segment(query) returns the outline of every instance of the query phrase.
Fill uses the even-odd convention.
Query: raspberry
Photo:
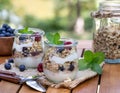
[[[42,63],[40,63],[37,68],[37,69],[39,72],[43,72],[43,67]]]
[[[69,41],[65,41],[64,44],[65,45],[69,45],[73,43]]]
[[[41,36],[37,36],[36,34],[35,39],[35,41],[39,42],[41,40]]]
[[[65,41],[64,44],[65,45],[69,45],[73,43],[69,41]],[[71,50],[73,48],[69,47],[67,47],[65,48]]]

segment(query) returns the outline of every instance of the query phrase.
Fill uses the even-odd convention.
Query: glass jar
[[[48,79],[54,82],[54,83],[58,83],[63,81],[67,79],[69,79],[73,80],[75,78],[76,74],[78,71],[78,57],[76,48],[77,42],[71,39],[62,39],[60,40],[64,42],[64,44],[63,45],[59,45],[51,44],[50,43],[46,41],[45,44],[45,55],[43,61],[43,69],[44,73]]]
[[[92,12],[92,17],[94,17],[95,21],[95,29],[96,27],[93,37],[93,49],[95,52],[98,51],[104,52],[105,56],[105,62],[112,63],[120,63],[120,1],[118,0],[113,0],[115,1],[111,0],[107,0],[101,3],[100,4],[99,10],[94,12]]]
[[[13,52],[14,62],[16,66],[24,65],[28,68],[36,68],[41,61],[43,57],[44,53],[43,48],[43,38],[44,32],[39,29],[33,28],[27,28],[31,31],[33,31],[33,33],[31,34],[22,34],[18,32],[22,29],[20,29],[16,30],[15,33],[15,37],[13,47]]]

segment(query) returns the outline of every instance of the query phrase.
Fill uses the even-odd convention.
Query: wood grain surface
[[[103,68],[103,73],[101,78],[100,89],[100,93],[120,93],[120,64],[105,64]]]

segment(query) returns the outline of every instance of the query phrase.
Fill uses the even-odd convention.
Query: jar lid
[[[93,17],[100,18],[113,17],[119,17],[120,15],[120,0],[107,0],[105,1],[100,3],[99,6],[99,10],[91,13],[92,18]]]

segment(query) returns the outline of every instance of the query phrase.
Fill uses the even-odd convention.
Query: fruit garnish
[[[8,61],[8,63],[14,63],[14,59],[13,58],[9,58]]]
[[[66,41],[65,40],[64,45],[69,45],[73,43],[70,41]]]
[[[19,30],[19,33],[24,34],[33,34],[34,32],[33,31],[28,29],[28,27],[24,27],[26,28]]]
[[[93,53],[92,51],[88,50],[84,52],[83,59],[80,59],[78,63],[79,67],[79,70],[82,70],[90,68],[92,70],[98,73],[98,74],[102,74],[102,69],[100,65],[104,60],[105,58],[105,56],[103,52],[97,52]]]
[[[19,68],[19,69],[22,73],[26,68],[25,65],[20,65]]]
[[[11,64],[9,63],[5,63],[4,66],[6,70],[10,70],[11,68]]]
[[[73,43],[70,41],[66,41],[65,40],[64,45],[69,45]],[[73,48],[71,47],[67,47],[65,48],[71,50]]]
[[[57,49],[58,54],[59,53],[63,53],[61,52],[64,51],[64,47],[61,47]]]
[[[35,35],[35,41],[39,42],[41,40],[41,36],[39,35]]]
[[[40,63],[37,68],[37,69],[39,72],[43,72],[43,67],[42,63]]]
[[[64,69],[65,69],[63,65],[61,66],[59,66],[59,70],[64,71]]]
[[[1,28],[0,29],[0,37],[5,37],[14,36],[14,33],[15,29],[13,29],[7,24],[3,24]]]
[[[59,39],[61,38],[59,33],[58,32],[54,34],[50,33],[48,33],[46,34],[46,38],[47,38],[50,44],[54,44],[58,45],[63,44],[63,43],[64,42]]]
[[[73,71],[75,67],[74,66],[71,62],[70,65],[70,66],[68,70],[71,71]]]

